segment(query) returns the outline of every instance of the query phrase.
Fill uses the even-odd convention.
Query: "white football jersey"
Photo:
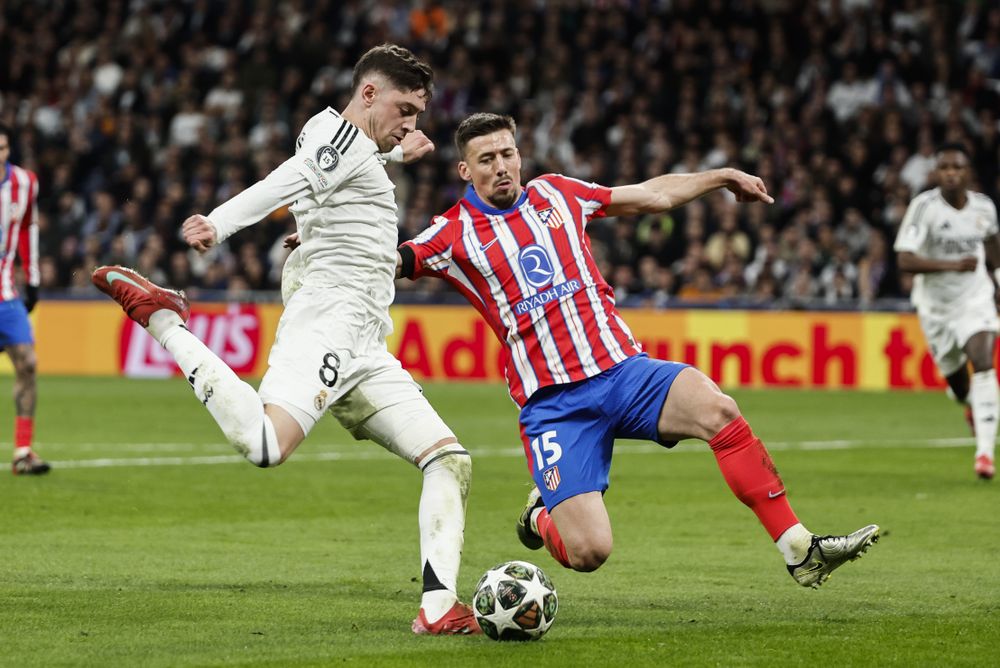
[[[973,254],[979,261],[974,272],[943,272],[921,273],[915,276],[911,299],[914,306],[922,313],[945,313],[959,309],[967,302],[992,298],[994,288],[985,264],[984,240],[998,232],[997,210],[993,202],[985,195],[968,190],[966,206],[960,210],[953,208],[943,197],[938,187],[920,194],[910,202],[893,246],[896,252],[911,252],[919,256],[942,260],[956,260]]]
[[[359,298],[382,323],[384,335],[392,331],[388,308],[394,299],[394,279],[398,236],[394,186],[384,168],[384,162],[376,144],[359,129],[330,107],[309,119],[297,138],[295,155],[286,162],[309,181],[309,194],[298,199],[290,208],[295,217],[300,238],[299,256],[302,266],[299,284],[356,289]]]

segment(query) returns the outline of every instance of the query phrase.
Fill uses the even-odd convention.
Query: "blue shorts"
[[[0,302],[0,350],[15,344],[34,343],[32,329],[28,318],[28,314],[23,302],[18,298]]]
[[[619,438],[647,439],[671,447],[674,443],[659,440],[658,423],[663,404],[675,378],[688,364],[651,359],[645,354],[638,354],[593,377],[573,383],[542,388],[531,397],[520,413],[521,434],[530,471],[546,505],[550,510],[566,498],[593,491],[607,490],[614,439]]]

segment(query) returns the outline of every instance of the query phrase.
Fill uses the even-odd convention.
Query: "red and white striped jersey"
[[[28,285],[39,285],[37,207],[38,183],[36,175],[32,172],[8,162],[6,166],[6,176],[0,184],[0,253],[0,300],[7,301],[18,297],[14,279],[14,258],[19,255]]]
[[[457,288],[483,316],[505,347],[505,371],[511,397],[521,407],[538,388],[582,380],[596,375],[642,350],[616,310],[612,289],[598,271],[584,228],[592,218],[604,216],[612,194],[609,188],[550,173],[529,182],[512,208],[501,211],[487,205],[470,186],[462,199],[444,214],[433,218],[431,226],[406,244],[415,252],[414,278],[426,275],[440,276]]]

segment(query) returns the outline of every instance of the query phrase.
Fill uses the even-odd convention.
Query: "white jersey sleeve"
[[[987,232],[987,236],[991,236],[1000,233],[1000,221],[998,221],[998,215],[996,205],[988,196],[980,195],[982,204],[981,205],[987,212],[987,219],[989,226]]]
[[[893,247],[896,252],[909,252],[920,254],[927,238],[929,229],[926,213],[929,206],[929,198],[928,193],[923,193],[912,200],[907,209],[901,224]]]
[[[214,209],[207,217],[216,230],[216,240],[220,243],[238,231],[260,220],[273,211],[297,200],[309,192],[309,183],[299,172],[290,166],[287,160],[265,178]]]
[[[352,124],[330,107],[308,120],[297,139],[295,155],[286,162],[308,180],[313,193],[318,196],[335,190],[349,179],[365,161],[371,158],[371,154],[362,150],[350,150],[361,145],[356,141],[361,133],[359,128]]]

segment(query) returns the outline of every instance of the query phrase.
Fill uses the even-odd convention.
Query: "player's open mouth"
[[[496,183],[495,186],[498,189],[504,188],[502,189],[510,188],[512,185],[512,181],[509,179],[505,179]]]

